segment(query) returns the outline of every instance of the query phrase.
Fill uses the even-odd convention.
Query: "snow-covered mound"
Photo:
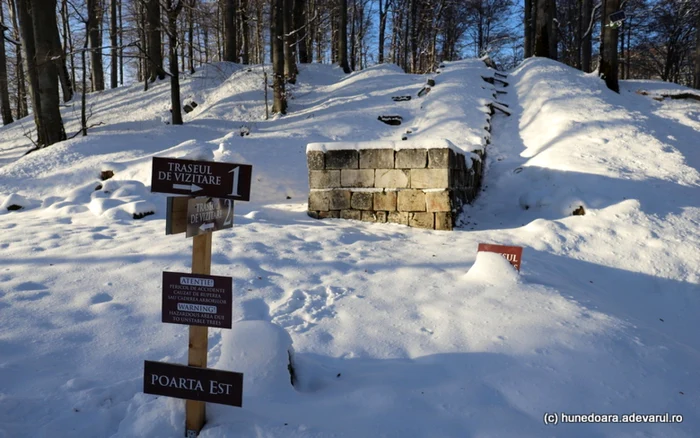
[[[290,114],[264,121],[263,67],[214,64],[183,80],[183,101],[198,103],[181,127],[168,125],[168,82],[157,82],[145,93],[140,84],[89,95],[95,126],[88,134],[22,157],[30,142],[22,135],[32,124],[28,118],[0,130],[0,202],[24,202],[28,207],[0,214],[0,437],[177,437],[184,432],[184,402],[142,393],[143,360],[186,363],[188,336],[186,326],[161,323],[161,271],[190,271],[191,242],[181,235],[164,236],[165,195],[149,193],[152,156],[187,157],[250,163],[254,166],[251,203],[236,202],[234,228],[214,234],[212,274],[234,278],[234,329],[210,329],[209,365],[245,373],[243,409],[208,404],[208,420],[201,437],[533,437],[699,437],[700,289],[700,154],[700,112],[695,101],[660,100],[636,92],[672,89],[654,82],[623,82],[621,95],[608,91],[599,79],[545,59],[530,59],[509,75],[507,93],[499,97],[514,114],[493,116],[484,193],[462,214],[463,229],[448,233],[350,221],[317,221],[306,216],[307,172],[304,150],[308,143],[398,141],[410,130],[409,141],[446,137],[457,146],[481,144],[490,85],[482,81],[483,63],[468,61],[447,65],[438,76],[404,75],[395,66],[380,65],[347,76],[331,65],[302,65],[298,84],[290,88]],[[544,424],[544,413],[684,415],[682,424]],[[524,246],[525,252],[520,274],[497,254],[475,253],[479,242]],[[69,134],[78,130],[76,102],[63,110]],[[376,120],[382,114],[402,115],[402,126],[388,126]],[[437,82],[423,99],[415,96],[429,77]],[[292,350],[297,387],[293,389],[287,365]],[[413,95],[411,101],[393,102],[397,95]],[[99,176],[108,169],[115,175],[103,182]]]

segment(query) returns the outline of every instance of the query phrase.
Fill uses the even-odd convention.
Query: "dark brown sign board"
[[[203,196],[245,201],[249,201],[252,173],[252,165],[221,162],[198,161],[169,158],[154,157],[152,163],[152,171],[151,192],[175,194],[194,196]]]
[[[232,278],[219,276],[170,272],[163,272],[162,301],[162,322],[180,324],[230,329],[232,325]]]
[[[242,373],[195,367],[151,361],[144,361],[144,393],[184,399],[242,407],[243,379]]]
[[[189,198],[187,206],[187,216],[186,237],[192,237],[203,233],[216,231],[233,227],[233,201],[229,199],[209,198],[204,198]]]
[[[187,210],[189,197],[176,197],[171,196],[167,197],[166,220],[166,235],[185,233],[187,228]]]
[[[500,254],[507,260],[519,271],[521,266],[523,247],[480,243],[478,247],[478,252],[492,252]]]

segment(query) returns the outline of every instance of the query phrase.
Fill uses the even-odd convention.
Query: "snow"
[[[243,408],[209,404],[202,437],[488,437],[697,437],[700,433],[699,408],[700,252],[700,110],[696,101],[656,100],[635,92],[685,88],[654,82],[622,81],[620,95],[608,91],[599,79],[546,59],[530,59],[508,75],[507,94],[498,97],[514,114],[494,114],[482,193],[460,218],[461,229],[443,232],[335,219],[319,221],[306,216],[307,177],[306,144],[404,142],[399,139],[411,129],[407,142],[448,141],[466,152],[484,146],[493,87],[479,78],[492,73],[475,59],[446,64],[428,96],[414,97],[428,77],[403,74],[396,66],[382,65],[349,75],[330,65],[302,65],[287,115],[264,121],[263,67],[220,64],[210,66],[183,80],[183,99],[199,103],[182,126],[170,126],[168,81],[155,83],[145,94],[140,84],[87,96],[95,122],[105,122],[84,136],[23,156],[32,144],[22,134],[33,124],[29,118],[0,129],[0,202],[27,198],[32,207],[0,215],[0,437],[177,437],[184,433],[184,401],[142,394],[143,360],[186,364],[188,327],[161,323],[161,271],[189,272],[192,243],[180,235],[164,236],[165,195],[150,192],[151,160],[155,156],[249,163],[254,166],[251,202],[235,204],[234,227],[213,235],[212,274],[234,278],[233,330],[209,329],[209,367],[244,372]],[[671,413],[685,416],[681,424],[543,424],[544,413],[591,414]],[[520,274],[496,254],[475,252],[479,242],[525,247]],[[69,133],[77,131],[78,104],[72,103],[63,111]],[[405,123],[395,128],[375,120],[385,114],[401,114]],[[287,366],[291,350],[298,384],[292,389]],[[394,103],[390,96],[411,94],[412,101]],[[114,178],[100,182],[101,170],[114,170]],[[570,215],[582,204],[585,216]],[[135,221],[133,213],[155,213]]]

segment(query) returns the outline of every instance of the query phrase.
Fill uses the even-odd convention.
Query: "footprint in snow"
[[[92,305],[104,303],[109,302],[113,300],[113,298],[110,294],[106,293],[97,293],[90,298],[90,304]]]
[[[307,331],[324,319],[333,317],[337,314],[334,309],[335,302],[347,294],[348,289],[328,286],[325,287],[321,286],[306,291],[297,289],[293,291],[283,304],[276,308],[272,313],[272,322],[297,332],[303,332]]]

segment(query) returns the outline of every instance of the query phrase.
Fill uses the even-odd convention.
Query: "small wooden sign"
[[[187,216],[186,237],[192,237],[203,233],[216,231],[233,227],[233,201],[229,199],[211,198],[189,198],[187,205]]]
[[[523,247],[480,243],[478,247],[478,252],[491,252],[501,254],[507,260],[519,271],[520,269],[523,250]]]
[[[169,196],[167,198],[166,213],[166,235],[185,233],[187,228],[187,210],[189,197],[175,197]]]
[[[195,196],[204,196],[236,200],[249,201],[252,175],[252,166],[243,164],[186,160],[179,159],[154,157],[152,163],[152,172],[151,191],[155,192]]]
[[[219,276],[170,272],[163,272],[162,301],[162,322],[180,324],[230,329],[232,325],[232,278]]]
[[[144,361],[144,380],[143,393],[206,402],[242,407],[243,379],[243,373],[232,372],[151,361]]]

